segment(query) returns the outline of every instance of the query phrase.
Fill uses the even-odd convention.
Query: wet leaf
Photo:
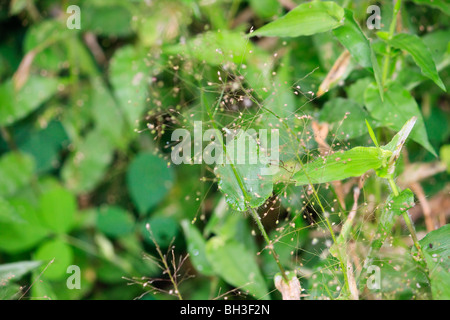
[[[427,234],[423,239],[419,241],[427,263],[431,285],[433,299],[440,300],[446,300],[450,299],[450,223],[442,227]],[[415,247],[411,250],[415,251]]]
[[[199,272],[205,275],[210,276],[214,274],[214,272],[210,263],[207,259],[206,252],[206,242],[199,230],[191,223],[187,220],[183,220],[181,223],[187,243],[187,248],[189,255],[189,257],[195,268]]]

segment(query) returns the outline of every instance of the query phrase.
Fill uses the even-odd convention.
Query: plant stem
[[[284,267],[281,265],[278,254],[276,252],[273,246],[273,244],[267,234],[264,227],[258,214],[254,208],[252,208],[249,210],[261,233],[266,242],[268,247],[272,252],[274,258],[279,268],[284,281],[287,283],[289,283]]]
[[[258,226],[259,229],[267,244],[271,250],[274,258],[282,275],[283,279],[286,283],[290,283],[285,273],[285,270],[279,261],[279,257],[274,248],[273,245],[268,236],[258,214],[255,209],[250,207],[251,206],[246,206],[248,211],[250,211],[253,218]],[[232,170],[241,191],[244,197],[244,201],[248,202],[249,198],[241,177],[240,176],[233,162],[229,157],[225,144],[222,140],[222,147],[225,154],[230,163]],[[205,92],[201,91],[202,104],[205,105],[209,117],[213,127],[215,130],[220,132],[218,128],[215,120],[211,112],[211,110],[207,102],[203,101]],[[218,101],[218,105],[222,98],[224,91],[223,91]]]
[[[403,211],[402,215],[410,233],[413,240],[413,242],[421,258],[424,259],[424,256],[419,242],[417,236],[414,226],[407,211]],[[393,192],[395,197],[399,196],[399,192],[394,180],[392,177],[389,177],[388,180]]]
[[[394,7],[392,20],[390,25],[388,37],[388,40],[391,40],[394,34],[395,29],[397,21],[397,17],[399,10],[400,12],[401,4],[401,0],[397,0]],[[390,63],[390,60],[391,46],[387,43],[386,53],[383,64],[382,82],[383,86],[383,88],[385,84],[387,79]]]

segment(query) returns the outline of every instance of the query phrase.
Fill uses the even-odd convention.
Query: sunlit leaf
[[[253,36],[266,36],[289,37],[305,36],[328,31],[338,27],[343,24],[344,9],[334,2],[328,1],[322,2],[311,2],[301,4],[289,12],[284,16],[258,29],[250,35]]]

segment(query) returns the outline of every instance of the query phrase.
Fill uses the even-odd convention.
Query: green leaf
[[[181,223],[185,236],[187,244],[187,252],[188,250],[190,260],[194,266],[197,271],[205,275],[209,276],[214,275],[213,269],[206,256],[206,242],[199,230],[191,223],[187,220],[183,220]]]
[[[140,227],[141,233],[147,243],[154,246],[155,245],[153,241],[154,240],[159,246],[163,248],[167,248],[172,242],[178,234],[179,230],[178,222],[174,219],[170,217],[162,217],[153,217],[142,222]],[[151,236],[149,232],[146,227],[147,224],[149,224],[153,234],[154,239],[152,240]]]
[[[376,234],[371,246],[374,252],[378,251],[391,233],[391,231],[396,222],[398,216],[409,209],[409,208],[414,206],[414,195],[410,189],[406,189],[401,191],[397,198],[392,192],[387,198],[381,215],[379,220]]]
[[[358,137],[367,133],[367,129],[364,123],[365,119],[369,119],[374,127],[378,127],[379,126],[378,122],[373,120],[364,108],[355,101],[339,97],[337,98],[328,100],[324,105],[320,113],[319,120],[330,124],[330,129],[333,133],[338,134],[340,138],[346,138],[350,139]]]
[[[423,239],[419,241],[427,263],[431,285],[433,299],[440,300],[450,300],[450,224],[447,224],[437,230],[434,230],[427,234]],[[415,246],[411,251],[415,252]]]
[[[450,2],[449,4],[447,0],[411,0],[417,4],[422,5],[426,5],[435,8],[439,9],[444,13],[448,15],[450,14]]]
[[[100,35],[107,36],[129,36],[132,32],[131,26],[132,14],[126,4],[121,6],[121,3],[116,1],[111,1],[114,3],[92,3],[86,2],[82,10],[82,26],[83,30],[91,31]]]
[[[29,199],[13,199],[9,201],[10,208],[20,217],[20,221],[14,221],[5,223],[0,221],[0,250],[9,253],[18,253],[23,252],[32,248],[49,234],[47,229],[43,226],[38,216],[35,208],[30,203]]]
[[[424,147],[435,156],[436,154],[427,137],[427,134],[422,115],[415,100],[407,90],[395,83],[390,83],[384,96],[384,101],[381,101],[377,91],[373,85],[369,86],[366,90],[364,96],[366,108],[368,109],[371,116],[380,121],[382,125],[392,129],[396,131],[400,131],[405,123],[415,115],[417,119],[415,126],[410,135],[412,139]]]
[[[204,61],[211,65],[219,65],[224,64],[227,62],[232,62],[237,64],[246,61],[246,59],[253,60],[258,52],[258,49],[244,36],[241,33],[222,30],[219,32],[212,31],[203,33],[189,40],[184,44],[175,45],[167,47],[166,52],[172,54],[178,54],[196,59],[200,61]],[[249,51],[253,51],[253,52],[249,57]]]
[[[43,224],[53,231],[59,233],[67,233],[73,228],[75,215],[77,210],[77,204],[75,196],[72,193],[61,187],[56,187],[43,194],[40,199],[40,209],[39,214]]]
[[[440,149],[439,155],[442,160],[447,167],[447,172],[450,173],[450,144],[445,144],[447,145],[443,145]]]
[[[0,126],[4,126],[9,125],[25,117],[37,108],[57,92],[58,81],[56,79],[31,75],[21,90],[16,93],[14,88],[13,81],[10,79],[0,85]]]
[[[28,155],[16,152],[10,152],[3,155],[0,159],[0,196],[7,197],[12,195],[31,181],[34,169],[34,162],[32,158]]]
[[[69,266],[73,263],[74,254],[72,248],[68,245],[62,241],[58,239],[53,239],[55,240],[50,240],[44,243],[39,247],[34,255],[34,259],[42,261],[41,272],[47,267],[44,273],[44,278],[51,280],[60,280],[64,279],[67,275],[66,271]],[[48,263],[53,260],[51,264]]]
[[[133,231],[134,225],[134,219],[132,215],[128,212],[120,207],[114,206],[107,206],[99,208],[97,215],[97,226],[99,230],[109,236],[114,237],[118,237],[129,234]]]
[[[24,221],[9,202],[4,199],[0,197],[0,223],[20,223]]]
[[[147,87],[148,87],[149,69],[147,59],[146,51],[141,49],[137,49],[129,45],[121,48],[116,51],[110,62],[110,80],[113,87],[122,112],[127,120],[130,127],[134,128],[137,120],[139,120],[145,108],[145,102],[148,96]]]
[[[157,156],[150,153],[141,153],[135,157],[128,167],[126,179],[128,190],[139,212],[143,215],[160,202],[165,197],[172,187],[174,182],[174,174],[172,168],[168,167],[167,162]]]
[[[324,1],[322,2],[310,2],[301,4],[289,12],[284,16],[262,27],[251,34],[251,36],[266,36],[289,37],[305,36],[328,31],[343,25],[344,9],[335,3],[330,1]]]
[[[50,170],[59,167],[59,152],[62,147],[68,144],[68,137],[61,123],[59,122],[52,121],[47,127],[41,130],[31,130],[26,132],[26,140],[20,143],[16,141],[20,150],[33,156],[36,166],[36,173],[42,173]]]
[[[35,269],[41,265],[41,262],[37,261],[20,261],[22,262],[9,263],[0,265],[0,286],[4,285],[10,281],[17,281],[21,279],[25,275],[29,272]]]
[[[268,19],[280,13],[281,13],[282,8],[280,2],[277,0],[249,0],[250,6],[255,13],[261,18],[264,19]]]
[[[243,291],[247,291],[258,299],[262,298],[269,299],[268,290],[264,279],[256,262],[256,255],[248,251],[244,245],[234,240],[230,239],[226,240],[218,236],[209,239],[206,245],[206,251],[207,257],[211,264],[215,272],[227,282],[236,287],[242,288]]]
[[[32,61],[33,67],[37,67],[48,71],[52,71],[56,72],[62,69],[69,56],[68,52],[69,50],[66,41],[74,42],[79,40],[72,36],[77,34],[77,30],[70,30],[66,27],[66,23],[65,19],[49,19],[35,24],[31,24],[27,31],[23,42],[24,52],[27,53],[33,50],[37,51],[36,55]]]
[[[346,92],[348,99],[356,102],[361,106],[365,105],[364,104],[364,93],[365,89],[374,81],[369,77],[365,77],[365,78],[358,79],[356,82],[345,88],[344,88]],[[368,116],[367,112],[366,113]]]
[[[317,184],[346,179],[350,177],[357,177],[372,169],[377,169],[386,164],[391,152],[382,150],[375,147],[356,147],[347,151],[337,151],[331,155],[325,157],[321,157],[311,162],[304,165],[302,169],[295,173],[292,179],[297,185]]]
[[[264,171],[269,169],[267,157],[261,152],[257,142],[254,137],[246,132],[242,131],[226,144],[228,156],[224,158],[223,164],[219,164],[215,169],[215,173],[219,181],[219,189],[225,194],[227,203],[231,205],[236,210],[241,211],[245,211],[251,208],[256,208],[262,205],[270,196],[273,190],[273,186],[272,177],[264,174]],[[245,145],[245,152],[234,151],[238,145]]]
[[[75,149],[65,163],[62,169],[62,177],[68,189],[72,190],[76,193],[85,193],[90,191],[96,187],[103,177],[108,167],[112,160],[114,150],[112,145],[108,136],[98,129],[89,132],[86,136],[75,145]]]
[[[378,149],[379,147],[379,145],[374,132],[372,128],[366,118],[365,121],[365,122],[370,136],[373,142]]]
[[[407,51],[412,57],[417,65],[420,67],[423,74],[424,75],[434,81],[442,90],[446,91],[445,86],[440,78],[438,73],[430,51],[421,38],[416,35],[402,33],[395,35],[391,40],[386,40],[390,45],[395,47],[399,49]]]
[[[372,70],[371,49],[370,43],[355,20],[352,11],[346,9],[345,12],[344,24],[338,28],[334,29],[333,32],[334,34],[345,48],[349,51],[353,58],[363,67]]]

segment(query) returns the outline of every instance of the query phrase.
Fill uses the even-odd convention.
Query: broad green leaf
[[[55,240],[50,240],[42,244],[37,250],[34,255],[34,259],[37,260],[42,261],[41,272],[47,267],[45,271],[43,276],[47,279],[52,280],[60,280],[65,279],[68,274],[66,272],[68,267],[73,264],[74,254],[72,248],[68,245],[62,241],[58,239],[53,239]],[[53,260],[52,264],[50,262]]]
[[[233,286],[241,288],[242,291],[247,291],[258,299],[262,298],[269,299],[267,286],[256,261],[256,255],[248,251],[244,245],[234,240],[230,239],[226,240],[219,236],[215,236],[207,241],[206,248],[206,254],[215,272],[227,282]]]
[[[408,252],[403,253],[403,251],[397,252],[388,249],[377,255],[371,264],[371,268],[359,282],[360,294],[360,299],[370,299],[395,300],[429,300],[431,295],[431,291],[429,287],[429,281],[426,274]],[[367,290],[368,278],[372,276],[371,283],[377,278],[376,273],[378,273],[380,287]]]
[[[44,193],[40,199],[40,207],[39,214],[43,224],[53,231],[59,233],[67,233],[73,228],[75,216],[77,209],[77,204],[75,196],[69,191],[61,187],[56,187]]]
[[[356,61],[363,67],[372,70],[371,49],[370,43],[355,20],[353,16],[353,12],[346,9],[345,12],[344,24],[338,28],[334,29],[333,32],[338,39],[347,49]]]
[[[191,223],[187,220],[184,220],[180,223],[183,229],[187,244],[187,248],[189,255],[189,257],[196,270],[201,273],[208,276],[214,275],[213,269],[206,256],[206,242],[199,230]]]
[[[179,227],[178,223],[174,218],[168,217],[158,216],[159,217],[154,217],[145,220],[141,223],[140,228],[141,233],[145,241],[149,244],[154,246],[154,240],[161,248],[167,248],[177,236],[179,232]],[[147,229],[147,224],[149,225],[151,230],[153,234],[153,240],[151,235]]]
[[[124,129],[126,123],[123,118],[122,113],[110,92],[103,83],[101,79],[96,77],[91,79],[92,89],[92,110],[97,129],[99,131],[109,139],[111,144],[117,146],[123,146],[126,140],[127,135]]]
[[[450,300],[450,223],[442,227],[427,234],[423,239],[419,241],[427,263],[431,285],[433,299],[440,300]],[[415,247],[411,250],[415,251]]]
[[[25,117],[36,109],[57,92],[58,81],[53,78],[37,76],[32,75],[18,93],[16,93],[14,88],[13,81],[10,79],[4,82],[0,86],[0,126],[4,126],[9,125]]]
[[[85,193],[90,191],[96,187],[103,177],[112,159],[114,150],[112,145],[108,136],[98,129],[95,129],[88,133],[79,143],[75,144],[75,149],[66,161],[62,169],[62,177],[65,184],[68,189],[72,190],[76,193]]]
[[[61,123],[53,121],[54,122],[49,123],[47,127],[41,130],[31,130],[26,132],[27,137],[22,143],[17,143],[20,150],[33,156],[36,167],[36,173],[42,173],[53,169],[60,166],[59,152],[61,148],[69,143],[67,135]]]
[[[23,252],[32,248],[49,234],[48,230],[44,227],[39,219],[35,208],[30,203],[29,199],[13,199],[9,201],[11,209],[15,211],[20,218],[20,221],[9,222],[5,223],[0,221],[0,250],[9,253],[18,253]]]
[[[48,71],[52,71],[56,72],[62,69],[69,56],[67,46],[64,40],[77,41],[76,37],[71,37],[77,34],[77,30],[71,30],[67,29],[65,19],[49,19],[35,24],[31,24],[25,36],[23,43],[25,53],[38,49],[38,51],[32,62],[34,67],[35,66]]]
[[[450,3],[446,0],[411,0],[417,4],[422,5],[426,5],[435,8],[439,9],[444,13],[448,15],[450,14]]]
[[[304,165],[292,178],[296,185],[303,185],[323,183],[345,179],[351,177],[357,177],[372,169],[377,169],[386,164],[391,152],[382,150],[374,147],[356,147],[347,151],[336,151],[331,155],[319,158],[311,162]]]
[[[32,158],[28,155],[16,152],[10,152],[3,155],[0,159],[0,196],[7,197],[12,195],[31,181],[34,169],[34,162]]]
[[[147,91],[148,87],[149,69],[146,52],[145,50],[135,48],[129,45],[118,49],[114,54],[110,62],[110,69],[109,74],[110,80],[120,107],[127,120],[130,127],[134,128],[137,120],[139,120],[145,108],[145,102],[148,95]]]
[[[204,61],[211,65],[220,65],[228,62],[232,62],[236,64],[253,59],[259,50],[241,33],[222,30],[220,32],[212,31],[203,33],[191,39],[184,44],[181,44],[167,47],[166,52],[174,54],[181,54],[188,57],[194,58],[200,61]]]
[[[328,31],[343,25],[344,9],[335,3],[330,1],[324,1],[322,2],[310,2],[301,4],[289,12],[284,16],[258,29],[250,35],[253,36],[266,36],[289,37],[305,36]]]
[[[323,107],[320,113],[319,120],[330,124],[330,130],[340,138],[350,139],[358,137],[367,133],[367,129],[364,120],[368,119],[373,127],[377,127],[379,126],[378,122],[373,120],[364,108],[353,100],[346,99],[338,97],[338,98],[328,100]]]
[[[37,261],[20,261],[22,262],[17,262],[5,264],[0,265],[0,286],[4,285],[4,283],[11,281],[17,281],[21,279],[25,275],[29,272],[35,269],[41,265],[41,262]]]
[[[393,227],[397,221],[397,217],[410,208],[414,206],[414,195],[410,189],[406,189],[402,191],[396,198],[392,192],[387,198],[379,220],[376,234],[372,242],[371,246],[374,253],[378,251],[391,233]]]
[[[263,19],[267,19],[271,18],[280,13],[281,13],[282,9],[280,2],[277,0],[249,0],[250,6],[252,9],[259,17]]]
[[[245,211],[251,208],[256,208],[262,205],[270,196],[273,190],[273,186],[272,177],[265,171],[269,171],[268,158],[260,149],[257,142],[253,136],[246,132],[241,131],[230,141],[226,144],[226,155],[222,164],[218,164],[215,169],[215,173],[219,180],[218,184],[221,191],[225,194],[227,203],[231,205],[236,210],[241,211]],[[240,146],[243,146],[244,150],[240,152]]]
[[[113,237],[117,237],[121,236],[126,235],[132,232],[134,227],[134,219],[132,215],[128,212],[120,207],[114,206],[109,206],[105,207],[101,207],[98,211],[97,216],[97,228],[102,232],[109,236]]]
[[[356,102],[361,106],[365,105],[364,104],[364,93],[365,89],[374,81],[369,77],[365,77],[365,78],[358,79],[356,82],[344,88],[346,92],[348,99]]]
[[[400,131],[405,123],[414,116],[418,117],[414,128],[411,133],[410,137],[425,148],[434,155],[436,154],[427,137],[427,134],[422,115],[415,100],[407,90],[395,83],[391,83],[388,87],[384,95],[384,101],[381,101],[376,88],[372,85],[367,88],[364,95],[366,107],[372,117],[380,121],[382,125],[390,128],[396,131]]]
[[[162,200],[163,200],[172,187],[174,182],[174,174],[172,168],[168,166],[167,162],[161,158],[150,153],[141,153],[135,157],[128,167],[126,180],[127,182],[127,187],[132,199],[141,215],[145,214]]]
[[[423,74],[435,82],[442,90],[446,91],[445,86],[440,78],[434,62],[430,51],[421,38],[415,35],[402,33],[395,35],[391,40],[385,39],[390,45],[395,47],[399,49],[407,51],[412,57],[418,66],[420,67]]]
[[[20,223],[24,221],[9,202],[6,200],[0,197],[0,223]]]
[[[124,5],[117,1],[111,1],[112,3],[95,3],[86,2],[82,10],[82,26],[83,30],[90,31],[103,36],[129,36],[132,32],[131,26],[132,14],[125,3]]]

